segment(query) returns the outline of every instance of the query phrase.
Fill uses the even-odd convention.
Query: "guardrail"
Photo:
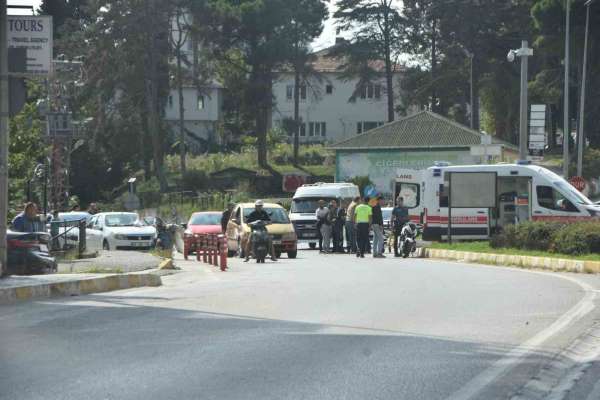
[[[227,270],[227,253],[228,255],[227,241],[225,235],[221,234],[194,234],[193,241],[195,245],[196,260],[215,266],[219,266],[222,272]],[[187,258],[187,254],[183,255]]]

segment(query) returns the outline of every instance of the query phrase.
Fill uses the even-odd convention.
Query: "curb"
[[[158,265],[158,270],[171,270],[175,269],[174,263],[172,258],[168,258],[160,262],[159,267]]]
[[[425,258],[436,258],[453,260],[502,266],[507,266],[531,269],[542,269],[554,271],[589,273],[600,273],[600,262],[594,261],[575,260],[555,258],[501,254],[468,252],[452,250],[423,248],[418,256]]]
[[[127,289],[148,286],[152,287],[161,286],[162,282],[160,276],[154,274],[147,273],[143,274],[125,274],[102,276],[69,281],[0,289],[0,305],[13,304],[19,301],[46,298],[66,296],[73,296]]]

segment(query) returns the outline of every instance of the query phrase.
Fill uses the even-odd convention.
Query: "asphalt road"
[[[298,259],[260,265],[233,260],[227,273],[196,263],[179,261],[185,271],[163,278],[163,286],[0,307],[0,399],[373,399],[377,399],[512,398],[534,398],[532,392],[522,392],[562,349],[583,337],[598,319],[595,288],[600,287],[600,279],[596,276],[540,273],[439,261],[411,259],[359,259],[343,255],[320,256],[315,252],[301,251]],[[593,365],[584,372],[581,385],[570,388],[571,398],[585,399],[598,389],[593,378],[599,368]]]

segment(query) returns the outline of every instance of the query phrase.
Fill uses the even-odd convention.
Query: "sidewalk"
[[[162,259],[146,252],[130,251],[116,251],[101,251],[98,257],[85,259],[71,260],[67,260],[59,262],[58,269],[58,273],[123,273],[147,270],[157,268]]]
[[[59,273],[46,275],[22,276],[12,276],[0,280],[0,305],[12,304],[18,301],[63,296],[71,296],[148,286],[160,286],[162,281],[157,269],[163,260],[148,253],[117,251],[103,252],[98,257],[87,259],[59,262]]]

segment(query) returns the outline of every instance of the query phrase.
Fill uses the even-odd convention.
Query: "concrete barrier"
[[[502,254],[486,253],[469,252],[441,249],[420,248],[418,256],[424,258],[436,258],[495,265],[504,266],[511,266],[523,268],[543,269],[555,271],[572,272],[600,273],[600,262],[546,257],[529,256]]]
[[[27,286],[0,288],[0,305],[11,304],[19,301],[46,298],[66,296],[74,296],[140,287],[156,287],[162,284],[160,276],[152,273],[134,273],[130,274],[109,275],[67,281],[43,283]]]

